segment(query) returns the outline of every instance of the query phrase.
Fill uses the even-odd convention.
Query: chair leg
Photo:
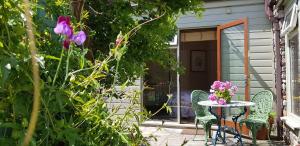
[[[194,136],[194,140],[195,138],[198,133],[198,121],[199,120],[195,119],[196,132],[196,134]]]
[[[211,126],[210,124],[208,128],[209,128],[208,132],[209,130],[209,138],[212,138],[211,133]]]
[[[266,126],[267,130],[267,134],[269,142],[270,142],[270,126],[267,122]]]
[[[255,146],[256,144],[256,138],[257,130],[257,126],[253,125],[251,128],[252,138],[252,142]]]
[[[207,143],[209,135],[210,130],[209,126],[211,126],[207,123],[203,125],[205,130],[205,145],[207,145]]]

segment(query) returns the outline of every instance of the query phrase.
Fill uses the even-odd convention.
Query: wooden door
[[[217,76],[218,80],[225,81],[232,81],[232,83],[238,86],[239,90],[236,96],[231,100],[244,100],[249,101],[249,84],[248,61],[248,23],[247,18],[239,20],[233,21],[226,24],[221,25],[217,27]],[[237,114],[241,112],[242,108],[234,108],[230,109],[226,109],[226,122],[225,120],[227,126],[234,126],[234,123],[232,121],[232,116]],[[243,134],[248,134],[248,131],[246,127],[243,127]],[[245,114],[248,115],[248,113]]]

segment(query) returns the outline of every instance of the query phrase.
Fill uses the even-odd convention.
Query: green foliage
[[[128,50],[120,64],[120,68],[127,68],[120,70],[120,81],[123,81],[133,77],[138,77],[143,74],[147,62],[152,61],[160,64],[167,68],[174,70],[178,70],[176,60],[169,52],[167,42],[171,40],[177,31],[176,22],[177,18],[182,14],[192,10],[196,15],[201,15],[202,10],[202,2],[199,0],[165,0],[161,1],[137,0],[109,0],[109,2],[106,0],[88,0],[85,5],[85,9],[89,12],[89,19],[94,21],[87,21],[87,24],[91,30],[91,34],[94,34],[92,48],[94,48],[94,52],[98,51],[105,52],[109,52],[109,43],[115,41],[115,36],[119,33],[119,29],[125,32],[130,30],[138,24],[142,23],[148,20],[154,19],[160,16],[163,16],[157,20],[145,25],[130,38],[130,42],[128,45]]]
[[[269,114],[269,118],[270,118],[274,119],[276,116],[276,112],[270,112]]]
[[[62,38],[53,32],[57,17],[61,15],[71,15],[70,2],[66,0],[37,0],[32,3],[32,12],[35,29],[36,44],[39,51],[37,57],[40,67],[41,84],[40,88],[42,95],[38,124],[30,145],[52,146],[59,145],[136,145],[147,144],[146,140],[142,135],[138,126],[142,122],[147,119],[148,114],[143,112],[135,112],[139,105],[139,92],[129,92],[125,89],[137,77],[143,74],[145,62],[152,60],[176,69],[175,59],[171,60],[173,65],[168,64],[169,60],[166,42],[173,36],[176,31],[175,21],[179,14],[191,10],[198,12],[202,10],[197,0],[165,1],[137,1],[117,0],[110,3],[106,0],[94,1],[86,1],[81,15],[81,19],[77,21],[72,17],[73,26],[75,30],[83,29],[89,32],[90,40],[86,47],[81,47],[73,45],[68,51],[64,51],[61,46]],[[31,67],[31,57],[28,50],[25,21],[22,3],[18,0],[1,0],[0,5],[0,115],[0,145],[19,145],[22,141],[29,123],[30,116],[32,109],[33,83]],[[117,114],[122,107],[120,105],[114,106],[110,104],[113,99],[127,100],[130,104],[123,109],[124,114],[120,115]],[[128,32],[137,25],[150,19],[156,18],[159,16],[163,16],[157,20],[142,26],[127,34],[123,34],[119,31]],[[123,39],[120,45],[113,44],[119,32]],[[89,60],[85,58],[91,49],[93,53],[93,58]],[[129,5],[136,2],[136,7]],[[119,90],[116,85],[122,85]],[[171,108],[166,107],[170,113]]]

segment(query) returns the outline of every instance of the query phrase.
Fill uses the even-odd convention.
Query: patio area
[[[151,127],[147,127],[143,126],[141,127],[140,127],[142,131],[144,136],[149,137],[155,136],[157,140],[156,141],[150,138],[150,142],[151,146],[183,146],[181,145],[188,146],[200,146],[205,145],[204,141],[204,137],[205,135],[203,129],[199,129],[198,134],[194,139],[195,129],[189,128],[171,128]],[[282,141],[271,140],[270,142],[267,140],[258,140],[257,143],[258,146],[283,146],[286,144]],[[226,140],[227,144],[217,144],[217,146],[229,145],[229,146],[233,145],[237,145],[236,144],[234,140],[233,135],[226,133]],[[252,145],[252,141],[251,138],[247,137],[243,137],[243,141],[245,146],[247,146]],[[211,140],[211,138],[208,143],[208,145],[212,145]],[[214,135],[214,130],[212,135]]]

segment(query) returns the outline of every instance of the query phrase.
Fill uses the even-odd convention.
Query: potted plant
[[[271,130],[273,123],[274,125],[274,120],[276,116],[276,112],[270,112],[268,115],[268,119],[269,127],[270,127],[268,132],[268,130],[265,126],[260,128],[257,132],[257,134],[256,139],[260,140],[264,140],[268,139],[268,133],[270,136],[271,132]]]
[[[234,96],[238,90],[237,86],[233,85],[232,82],[228,81],[223,82],[219,81],[215,81],[211,86],[210,93],[211,93],[208,98],[210,100],[214,102],[216,101],[219,104],[223,105],[231,102],[232,95],[233,96]]]

